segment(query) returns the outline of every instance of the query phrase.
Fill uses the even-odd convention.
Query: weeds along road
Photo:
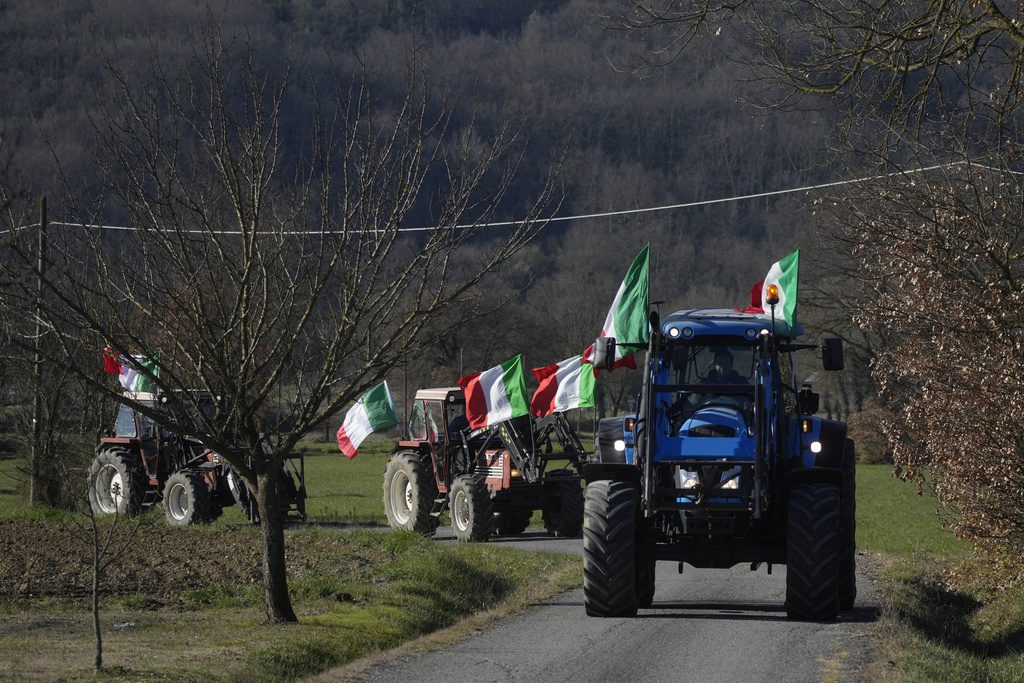
[[[365,671],[360,680],[381,681],[662,681],[789,681],[856,680],[868,657],[869,638],[865,635],[878,611],[877,597],[867,570],[867,559],[859,555],[858,599],[854,609],[841,615],[836,622],[826,624],[789,621],[784,612],[785,567],[774,567],[770,577],[763,566],[755,573],[745,565],[726,570],[700,570],[687,566],[680,575],[675,563],[659,562],[654,605],[630,619],[598,619],[585,616],[582,590],[569,591],[442,650],[397,660]],[[518,538],[491,541],[526,549],[583,553],[581,539],[551,539],[541,532],[530,531]],[[440,529],[439,542],[452,542],[449,529]]]

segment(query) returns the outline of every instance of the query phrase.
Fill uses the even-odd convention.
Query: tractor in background
[[[89,472],[89,501],[93,513],[99,515],[133,515],[162,501],[167,522],[175,526],[212,522],[221,515],[224,508],[237,504],[249,520],[255,523],[259,520],[257,506],[247,487],[235,471],[222,456],[205,447],[195,438],[166,430],[141,412],[122,404],[119,408],[113,427],[99,438]],[[288,460],[280,483],[281,515],[305,519],[304,462],[300,454],[297,462]],[[161,398],[155,394],[136,392],[130,398],[143,405],[155,405]],[[212,400],[197,402],[201,410],[207,402],[212,408]]]
[[[827,622],[852,607],[856,595],[855,536],[855,453],[845,424],[813,416],[818,411],[819,395],[797,382],[795,352],[818,348],[795,340],[802,330],[770,315],[722,309],[692,309],[677,312],[662,320],[652,311],[637,414],[601,420],[593,460],[585,466],[584,597],[587,614],[599,617],[630,616],[653,602],[657,562],[670,561],[702,568],[726,568],[748,562],[752,571],[763,565],[787,565],[785,609],[790,618]],[[820,350],[825,371],[843,369],[842,340],[825,339]],[[604,336],[595,343],[594,366],[611,367],[616,340]]]
[[[535,510],[541,510],[545,529],[553,536],[574,537],[581,533],[583,518],[583,497],[579,470],[588,457],[575,430],[560,412],[537,420],[525,415],[472,431],[465,415],[465,400],[461,387],[418,390],[406,437],[395,444],[384,474],[383,501],[389,525],[430,535],[437,529],[441,513],[448,510],[455,535],[461,542],[484,541],[493,534],[518,535],[527,529]],[[568,460],[565,466],[548,468],[554,460]]]

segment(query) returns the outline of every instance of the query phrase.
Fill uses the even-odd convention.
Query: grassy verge
[[[894,479],[888,465],[859,465],[858,470],[858,520],[857,541],[859,550],[875,551],[884,566],[881,578],[882,616],[874,631],[879,647],[878,657],[866,679],[930,681],[1024,681],[1024,577],[1014,575],[1013,562],[994,562],[976,555],[969,544],[955,537],[942,524],[937,501],[929,494],[918,495],[915,486]]]
[[[957,562],[918,560],[900,561],[885,570],[883,616],[877,630],[882,649],[872,677],[894,680],[961,681],[1024,681],[1024,581],[1019,580],[1000,590],[995,589],[997,582],[1006,580],[1006,576],[982,578],[993,567],[977,558]],[[964,571],[972,573],[971,581],[955,580],[955,575]]]
[[[189,680],[199,677],[217,680],[291,680],[336,666],[453,624],[471,614],[485,610],[509,610],[580,583],[579,559],[559,554],[529,553],[485,544],[445,545],[405,532],[342,531],[311,529],[288,535],[292,599],[301,621],[296,625],[272,628],[262,623],[258,581],[226,564],[205,568],[209,575],[223,574],[224,580],[192,580],[192,574],[217,555],[216,549],[237,558],[232,535],[212,529],[176,529],[151,548],[132,549],[131,566],[113,573],[103,607],[107,669],[102,678]],[[88,677],[92,643],[88,612],[84,599],[57,596],[19,595],[16,587],[0,595],[0,679],[62,679]],[[148,567],[155,575],[148,580],[163,590],[155,601],[141,571]],[[67,563],[51,570],[72,573],[78,570],[78,560],[69,558]],[[200,548],[184,564],[174,550]],[[41,543],[58,530],[39,528]],[[179,572],[174,577],[157,574],[170,566]],[[0,568],[17,575],[19,569],[0,562]],[[37,642],[59,643],[59,647],[35,648]],[[25,528],[18,528],[19,542],[27,542]],[[46,524],[20,524],[32,531]],[[6,585],[19,585],[14,577]]]

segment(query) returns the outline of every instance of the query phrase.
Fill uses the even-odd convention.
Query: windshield
[[[137,436],[136,426],[134,418],[134,411],[126,405],[120,405],[115,423],[115,433],[117,437],[127,438],[133,438]]]
[[[718,343],[681,345],[667,350],[671,382],[677,384],[753,384],[758,358],[758,349],[757,345]]]
[[[671,390],[659,394],[658,402],[664,409],[665,427],[669,434],[676,436],[730,436],[745,432],[748,436],[752,434],[754,403],[753,389],[759,357],[759,346],[750,344],[725,343],[710,341],[706,343],[690,343],[668,347],[663,358],[661,381],[671,386]],[[721,391],[716,391],[715,386],[722,386]]]

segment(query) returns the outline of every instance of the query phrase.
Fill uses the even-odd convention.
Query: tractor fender
[[[605,480],[639,483],[641,478],[641,470],[637,467],[631,464],[613,463],[588,463],[583,466],[583,477],[588,484],[594,481]]]
[[[834,421],[816,417],[804,417],[800,420],[811,428],[805,432],[802,425],[794,419],[791,433],[797,441],[792,452],[796,457],[791,465],[794,469],[809,468],[841,468],[845,442],[847,434],[847,423]]]
[[[842,470],[837,467],[806,467],[804,468],[797,468],[789,472],[787,478],[787,489],[795,485],[807,483],[820,483],[831,484],[837,486],[841,486],[843,477]]]

